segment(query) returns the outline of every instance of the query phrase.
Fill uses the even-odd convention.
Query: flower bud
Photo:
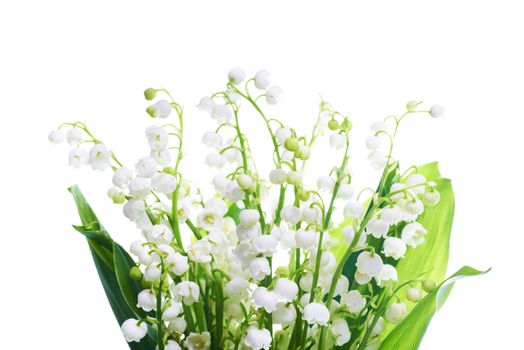
[[[141,279],[142,277],[142,273],[140,269],[136,266],[134,266],[130,269],[129,273],[129,277],[132,279],[137,281]]]
[[[155,98],[156,94],[156,90],[152,88],[149,88],[144,91],[144,95],[147,101],[148,100],[153,100]]]
[[[64,140],[65,136],[64,132],[60,130],[52,130],[48,136],[49,143],[50,142],[56,144],[60,143]]]
[[[297,151],[299,148],[299,144],[298,140],[294,137],[290,137],[286,139],[284,145],[287,150],[293,152]]]
[[[269,177],[270,181],[274,184],[279,185],[285,182],[286,180],[286,171],[282,169],[274,169],[270,171]]]
[[[431,117],[435,118],[439,118],[443,116],[444,114],[444,109],[442,106],[438,105],[433,105],[430,109],[430,113]]]
[[[304,145],[300,145],[295,153],[295,155],[298,159],[305,160],[309,159],[310,155],[310,148]]]
[[[237,182],[240,187],[241,188],[246,191],[247,190],[251,188],[254,184],[254,182],[251,176],[244,174],[242,174],[237,177]]]
[[[420,289],[416,288],[409,288],[406,293],[406,297],[409,301],[414,302],[418,302],[421,298],[421,293]]]
[[[328,128],[333,131],[338,129],[340,125],[339,124],[337,120],[333,119],[331,119],[328,123]]]
[[[435,290],[436,286],[436,284],[434,280],[430,279],[425,279],[422,284],[422,287],[425,292],[430,293]]]
[[[301,188],[298,192],[298,196],[301,202],[302,201],[306,201],[308,200],[310,196],[309,192]]]
[[[410,101],[408,101],[406,105],[406,108],[408,112],[414,112],[419,104],[421,103],[420,101],[412,100]]]
[[[437,205],[440,199],[440,193],[437,191],[433,189],[431,189],[423,194],[422,199],[423,203],[428,206],[432,206]]]

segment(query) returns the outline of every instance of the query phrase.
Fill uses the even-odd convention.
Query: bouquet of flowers
[[[357,191],[352,183],[352,172],[348,166],[352,119],[335,110],[327,101],[321,101],[318,117],[310,136],[299,135],[296,130],[267,115],[261,104],[274,105],[281,99],[282,89],[270,83],[270,74],[264,69],[248,80],[244,70],[236,68],[229,72],[225,89],[200,100],[197,107],[215,120],[217,126],[203,135],[202,141],[211,150],[204,163],[218,172],[211,179],[216,193],[207,196],[181,173],[184,145],[184,109],[164,88],[145,90],[145,99],[154,103],[145,110],[156,123],[146,128],[145,135],[152,152],[129,167],[121,163],[115,154],[81,122],[64,123],[49,134],[49,141],[59,143],[66,139],[71,147],[68,163],[74,167],[89,165],[95,170],[112,170],[112,185],[107,194],[114,203],[122,206],[124,216],[136,224],[142,235],[127,251],[111,238],[76,185],[70,188],[82,222],[73,228],[85,236],[107,297],[130,348],[147,350],[206,349],[417,349],[433,315],[444,302],[457,278],[484,273],[467,266],[445,279],[455,200],[450,181],[441,177],[436,163],[402,169],[393,156],[394,142],[400,124],[408,117],[426,115],[436,118],[443,114],[443,108],[437,105],[425,110],[417,100],[408,102],[405,112],[374,123],[366,142],[370,164],[382,174],[376,187]],[[265,123],[274,166],[265,173],[258,172],[248,139],[242,128],[241,110],[251,108]],[[310,184],[304,175],[312,146],[325,133],[334,152],[340,153],[340,162]]]

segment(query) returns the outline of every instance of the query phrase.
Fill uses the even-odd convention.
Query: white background
[[[214,125],[194,107],[200,97],[224,86],[227,71],[238,64],[252,73],[263,67],[271,71],[273,81],[285,89],[285,102],[267,112],[306,132],[316,116],[319,93],[354,120],[355,132],[353,167],[361,184],[374,179],[364,158],[362,143],[371,122],[402,111],[407,100],[418,99],[446,106],[446,117],[435,121],[426,116],[410,117],[401,128],[396,156],[406,165],[439,160],[443,174],[453,180],[457,201],[449,273],[466,263],[482,269],[494,267],[488,275],[458,283],[443,310],[433,320],[421,349],[521,349],[522,279],[522,182],[524,54],[521,50],[524,25],[518,1],[370,1],[366,2],[246,1],[58,1],[3,1],[0,6],[0,136],[2,200],[1,259],[3,268],[0,285],[2,349],[127,349],[100,285],[85,242],[69,225],[78,221],[67,187],[78,182],[113,237],[126,245],[139,235],[104,195],[110,184],[110,174],[67,168],[67,147],[47,144],[47,133],[62,121],[85,120],[96,135],[114,149],[127,165],[147,152],[142,130],[150,124],[141,91],[150,86],[166,86],[186,107],[188,149],[185,169],[196,182],[207,184],[210,173],[202,170],[203,148],[198,146],[200,135]],[[257,145],[268,141],[255,114],[247,113],[242,122]],[[325,157],[317,152],[311,168],[326,167]],[[260,162],[267,165],[270,153],[260,153]]]

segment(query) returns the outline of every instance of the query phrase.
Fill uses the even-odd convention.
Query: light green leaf
[[[399,283],[415,278],[423,274],[425,278],[430,278],[438,283],[445,278],[448,263],[449,253],[450,237],[453,221],[455,206],[455,201],[451,181],[447,179],[439,178],[440,174],[437,163],[431,163],[418,168],[419,173],[425,176],[427,180],[436,182],[438,190],[440,194],[440,200],[437,205],[430,207],[426,206],[424,212],[417,220],[427,231],[424,243],[414,249],[408,249],[404,258],[399,261],[397,268]]]
[[[464,266],[443,282],[432,292],[419,302],[402,322],[392,330],[390,334],[383,341],[379,349],[382,350],[414,350],[418,349],[424,334],[434,314],[440,309],[450,293],[455,281],[464,277],[474,276],[483,274],[489,271],[480,271],[468,266]]]

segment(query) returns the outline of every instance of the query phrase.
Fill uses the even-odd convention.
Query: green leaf
[[[418,349],[424,334],[433,316],[443,305],[450,293],[455,281],[464,277],[474,276],[483,274],[489,271],[480,271],[468,266],[464,266],[443,282],[432,292],[419,302],[402,322],[392,330],[390,334],[383,341],[379,349],[382,350],[414,350]]]
[[[72,194],[75,201],[82,224],[82,226],[73,226],[76,230],[84,235],[89,245],[95,266],[108,300],[119,325],[129,318],[142,318],[146,314],[136,307],[137,302],[136,298],[141,289],[139,283],[130,279],[129,274],[130,267],[135,265],[134,261],[124,249],[114,241],[103,227],[78,187],[76,185],[68,189]],[[156,330],[149,326],[148,331],[148,336],[138,343],[134,342],[128,344],[131,350],[150,350],[155,348]]]
[[[433,279],[438,283],[445,278],[448,263],[450,239],[455,207],[455,201],[451,181],[447,179],[437,178],[440,174],[437,163],[431,163],[418,168],[419,172],[426,177],[427,180],[436,182],[438,190],[440,194],[440,200],[438,204],[432,207],[425,207],[424,213],[417,220],[427,231],[424,244],[419,246],[414,249],[408,249],[404,258],[399,261],[397,268],[399,283],[415,278],[424,273],[424,277]]]
[[[240,221],[239,219],[240,211],[241,211],[237,204],[235,203],[234,203],[229,206],[228,210],[225,215],[227,217],[231,217],[235,222],[237,225]]]
[[[129,270],[137,264],[134,261],[124,249],[120,245],[113,241],[113,257],[116,277],[123,296],[128,305],[134,312],[134,313],[142,318],[147,315],[144,311],[136,306],[138,302],[137,297],[142,290],[141,284],[137,281],[132,279],[129,275]]]
[[[136,318],[135,312],[132,310],[126,302],[122,293],[115,274],[97,254],[95,250],[92,247],[98,243],[91,241],[88,238],[88,242],[91,248],[92,256],[99,275],[99,277],[109,302],[119,326],[126,320],[132,318]],[[131,350],[149,350],[154,349],[156,345],[153,341],[150,336],[144,338],[138,343],[132,342],[127,344]]]

